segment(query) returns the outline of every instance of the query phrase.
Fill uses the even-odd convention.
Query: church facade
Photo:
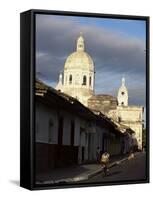
[[[118,104],[115,111],[109,111],[108,114],[111,117],[115,120],[122,124],[123,124],[131,128],[135,133],[135,137],[137,138],[138,146],[139,149],[142,149],[142,142],[143,124],[143,115],[144,109],[142,106],[130,105],[128,103],[128,90],[125,84],[125,78],[122,78],[122,84],[118,91],[117,102]]]
[[[76,51],[68,56],[65,62],[64,69],[63,73],[59,73],[59,81],[56,87],[56,89],[71,96],[75,98],[79,101],[84,105],[94,112],[98,112],[99,111],[108,117],[115,122],[130,128],[135,132],[135,136],[137,140],[139,150],[142,149],[142,141],[143,119],[143,110],[144,110],[142,106],[128,105],[128,90],[125,84],[125,79],[123,76],[121,87],[119,88],[117,98],[107,94],[95,94],[95,68],[94,63],[92,59],[89,54],[85,50],[85,44],[84,39],[82,35],[80,35],[77,40],[76,45]]]

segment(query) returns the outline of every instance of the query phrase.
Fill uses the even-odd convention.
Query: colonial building
[[[35,96],[36,108],[36,115],[35,125],[36,129],[35,140],[35,149],[36,178],[38,181],[40,173],[49,173],[49,170],[53,168],[62,167],[94,161],[96,160],[96,151],[97,147],[104,151],[108,151],[112,155],[116,155],[129,152],[133,141],[132,137],[133,131],[126,126],[122,126],[118,123],[115,123],[105,115],[100,112],[93,112],[87,107],[82,104],[76,99],[60,91],[55,90],[54,88],[50,87],[39,81],[37,81],[36,84]]]
[[[95,74],[95,68],[93,60],[85,50],[85,44],[84,39],[82,35],[80,35],[77,40],[76,47],[76,51],[68,56],[65,62],[64,68],[64,72],[59,74],[59,81],[56,87],[56,89],[78,99],[82,104],[93,110],[99,111],[104,114],[111,118],[122,125],[126,125],[134,131],[138,142],[139,149],[142,149],[142,130],[143,106],[135,106],[128,105],[128,90],[125,84],[125,77],[122,78],[122,84],[118,91],[117,98],[107,94],[95,94],[94,88]]]

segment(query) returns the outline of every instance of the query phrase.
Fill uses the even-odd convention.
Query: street
[[[86,181],[82,181],[82,183],[93,182],[103,182],[120,181],[136,180],[140,180],[145,179],[146,175],[146,154],[144,153],[138,153],[135,158],[131,160],[128,160],[120,164],[109,169],[108,175],[105,178],[103,174],[104,173],[101,173],[91,178]]]

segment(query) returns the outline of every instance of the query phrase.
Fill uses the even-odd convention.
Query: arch
[[[70,74],[69,79],[69,84],[72,84],[72,74]]]
[[[86,85],[87,83],[87,78],[85,74],[83,77],[83,84],[81,85]]]
[[[124,102],[121,102],[121,105],[124,106]]]

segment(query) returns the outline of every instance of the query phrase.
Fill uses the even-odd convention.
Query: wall
[[[36,107],[36,127],[38,126],[37,136],[36,138],[37,142],[41,142],[48,143],[49,127],[49,120],[52,119],[54,126],[52,136],[53,134],[53,140],[49,143],[54,144],[58,144],[58,120],[59,116],[62,116],[64,118],[63,131],[63,145],[70,145],[70,137],[71,125],[71,121],[74,120],[75,124],[74,142],[74,146],[78,146],[80,143],[80,127],[85,128],[87,127],[87,122],[81,118],[77,117],[77,115],[75,115],[69,112],[64,110],[60,110],[60,111],[52,109],[46,106],[39,102],[37,102]],[[82,141],[83,145],[85,145],[85,143],[86,142]]]
[[[125,106],[127,107],[118,106],[117,109],[117,115],[120,116],[122,121],[138,122],[142,122],[142,119],[143,107],[139,106]]]
[[[56,146],[60,143],[58,143],[58,130],[59,126],[58,124],[59,116],[62,116],[64,121],[63,122],[63,129],[62,146],[61,148],[69,148],[69,151],[73,151],[71,144],[71,121],[74,121],[74,142],[73,147],[78,147],[77,152],[78,157],[77,159],[79,164],[80,164],[89,160],[95,160],[96,158],[95,151],[96,153],[97,143],[97,135],[95,131],[96,129],[96,124],[92,122],[90,128],[88,120],[80,117],[78,115],[65,110],[60,110],[52,108],[49,107],[42,103],[38,101],[37,100],[36,107],[36,140],[37,144],[39,143],[40,145],[37,145],[38,153],[37,155],[45,158],[47,156],[46,153],[42,155],[41,151],[47,152],[45,144],[48,145],[47,149],[52,148],[53,149],[49,150],[48,151],[54,160],[56,157],[53,153],[53,151],[56,155],[59,151]],[[49,140],[49,124],[50,120],[52,121],[52,125],[51,140]],[[50,164],[54,167],[59,166],[59,164],[52,163]],[[66,154],[68,154],[67,149],[63,149],[63,152],[67,152]],[[66,155],[63,156],[69,159],[71,159]],[[52,145],[50,148],[48,144]],[[74,151],[75,155],[77,154]],[[58,153],[58,157],[60,156]]]
[[[142,123],[143,123],[142,121],[143,107],[139,106],[134,106],[122,107],[118,106],[117,109],[117,114],[119,118],[120,116],[121,123],[125,125],[130,127],[131,129],[135,131],[136,135],[135,135],[137,139],[139,148],[142,149],[142,130],[143,126]]]

